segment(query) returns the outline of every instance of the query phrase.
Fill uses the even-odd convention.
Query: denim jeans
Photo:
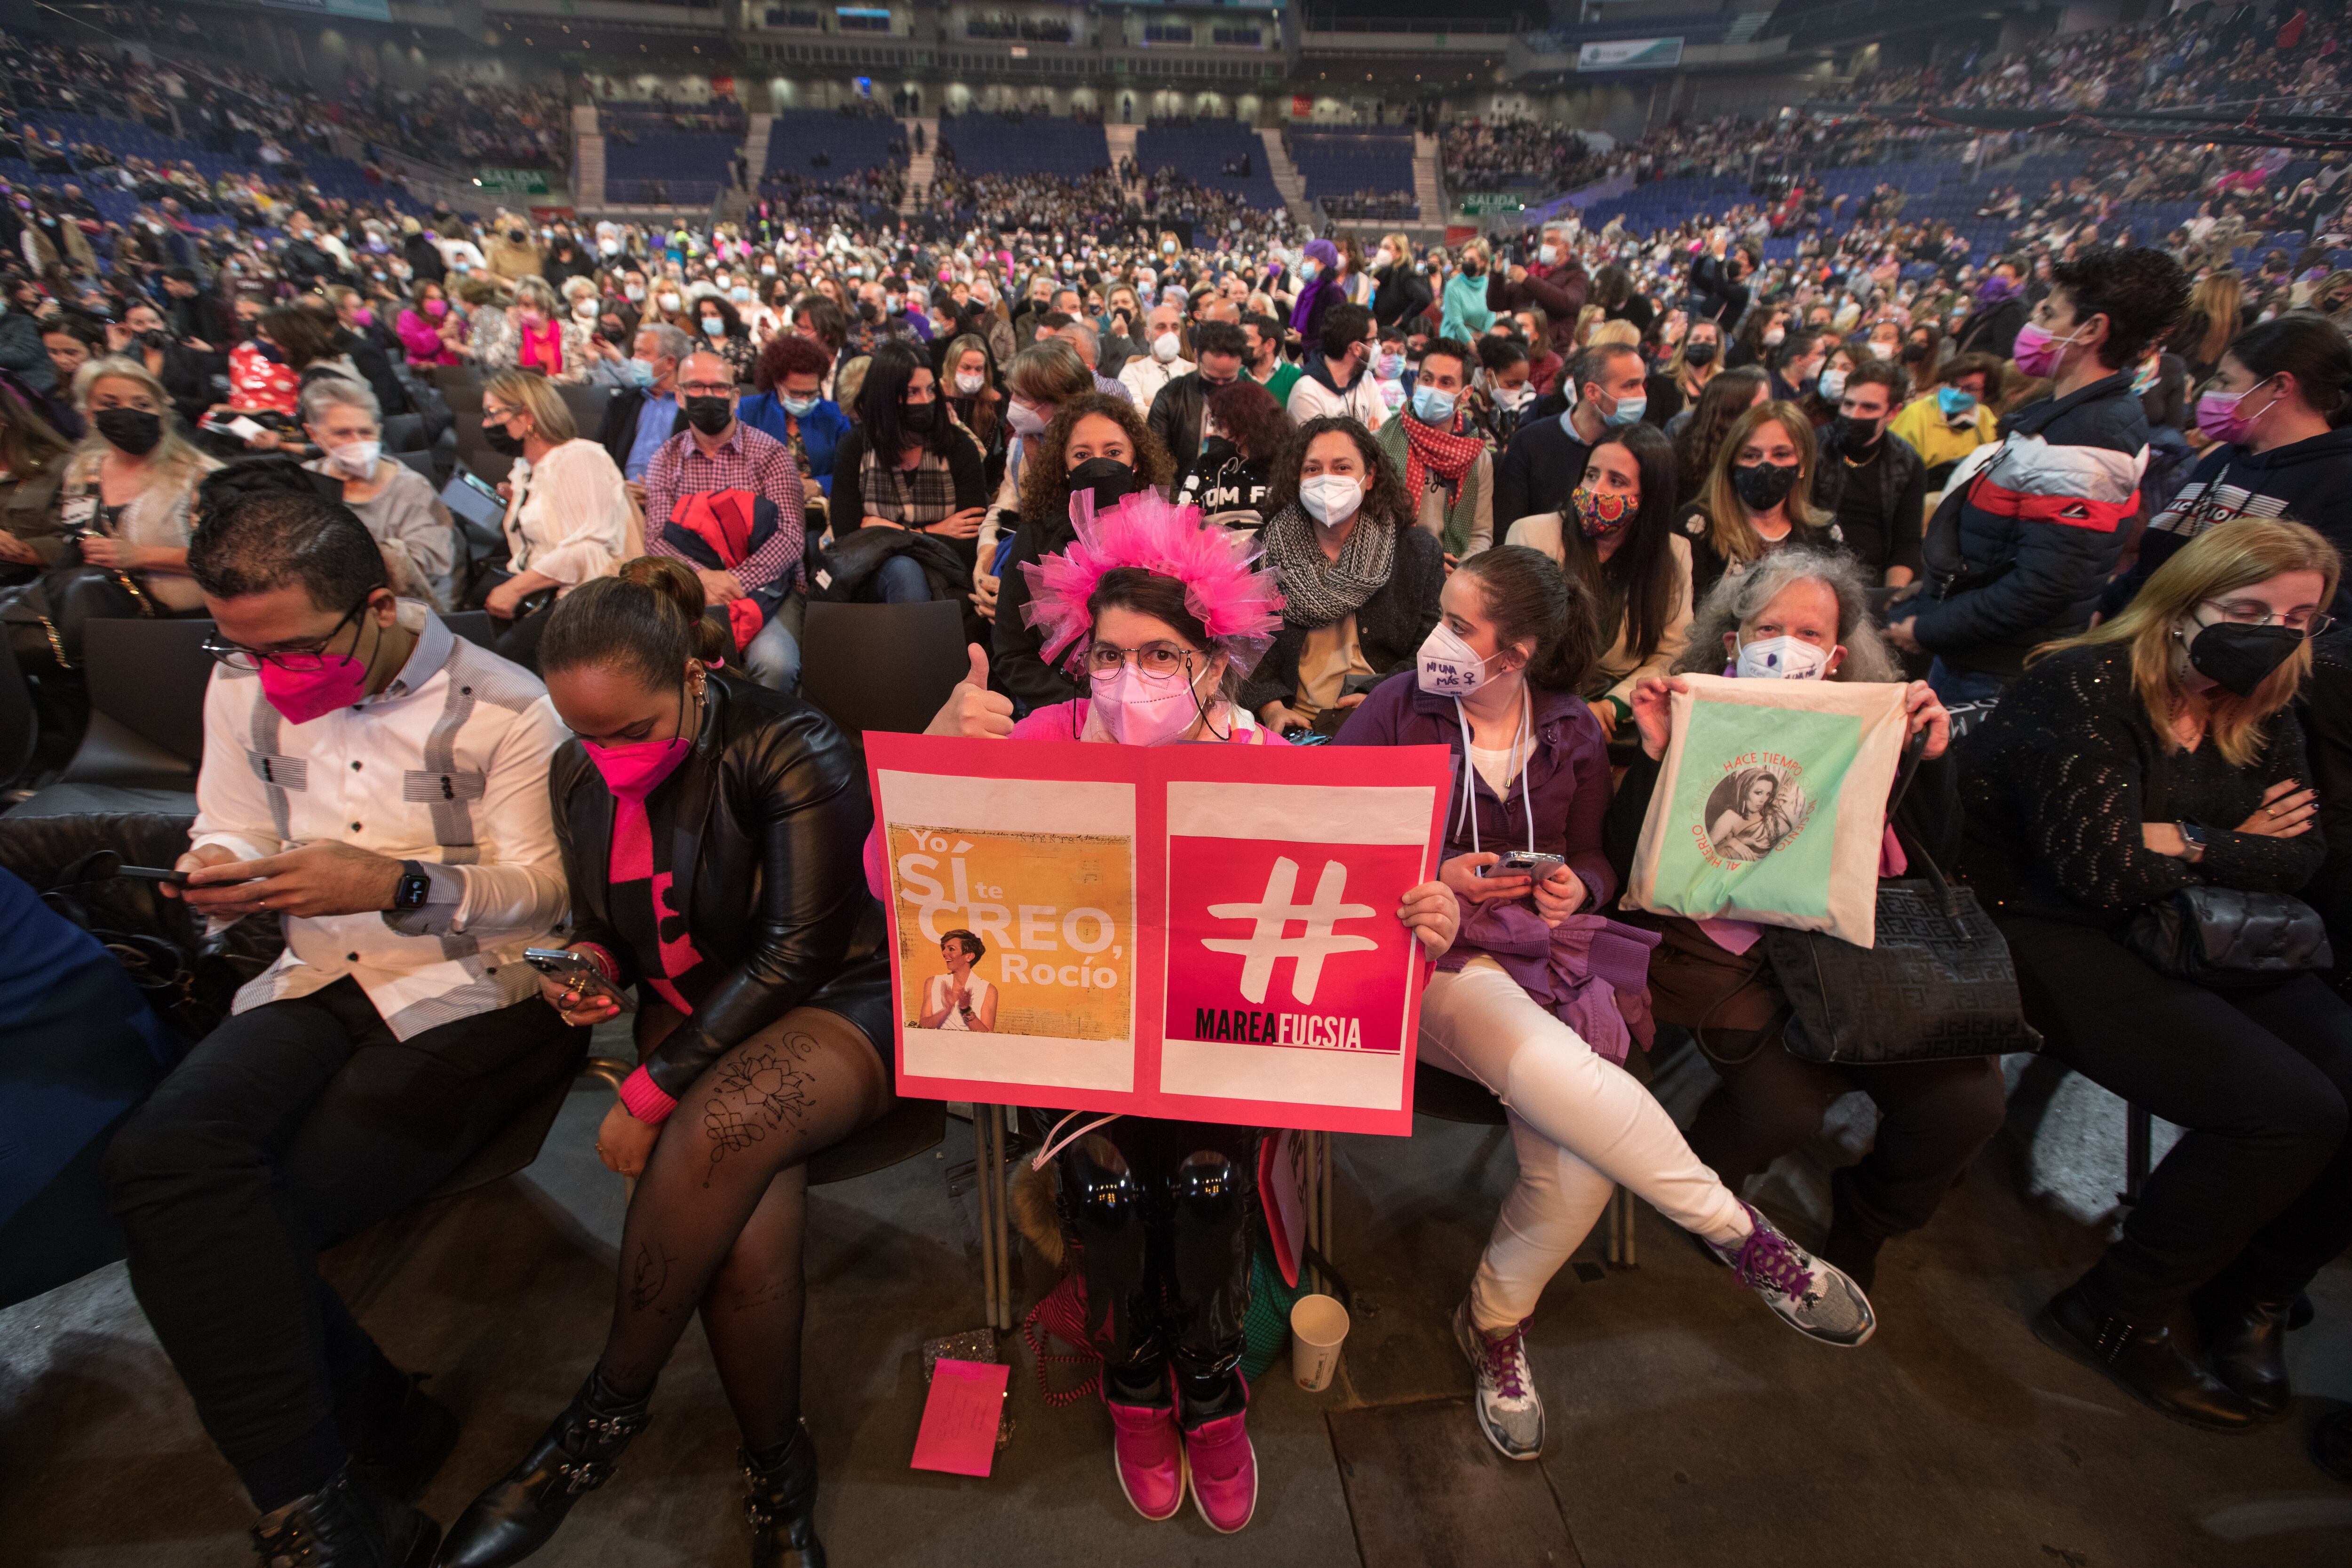
[[[926,602],[931,597],[928,578],[919,563],[910,555],[898,554],[885,562],[876,574],[877,587],[883,602],[895,604]]]
[[[798,641],[781,615],[770,621],[743,651],[743,665],[753,679],[769,689],[786,694],[796,692],[800,673],[801,658]]]
[[[1981,672],[1956,668],[1939,656],[1935,659],[1927,678],[1929,686],[1946,705],[1999,698],[2010,682],[2002,678]]]

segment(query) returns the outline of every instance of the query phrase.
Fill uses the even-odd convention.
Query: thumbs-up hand
[[[988,689],[989,669],[987,654],[978,644],[968,645],[970,666],[968,674],[957,686],[924,731],[929,735],[971,738],[1006,738],[1013,729],[1013,704],[1009,699]]]

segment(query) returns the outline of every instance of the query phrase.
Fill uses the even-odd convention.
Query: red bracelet
[[[657,1126],[663,1123],[675,1109],[677,1100],[656,1086],[645,1067],[640,1066],[626,1078],[619,1087],[618,1093],[621,1101],[634,1118],[646,1124]]]
[[[620,983],[618,965],[613,954],[600,944],[591,942],[583,942],[572,944],[572,951],[579,952],[589,958],[608,984],[618,986]]]

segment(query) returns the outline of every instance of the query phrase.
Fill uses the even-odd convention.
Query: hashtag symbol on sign
[[[1314,1002],[1325,958],[1340,952],[1373,950],[1377,945],[1370,938],[1334,934],[1334,925],[1341,920],[1372,916],[1371,906],[1342,902],[1347,868],[1336,860],[1325,862],[1310,904],[1294,902],[1299,865],[1287,858],[1276,858],[1260,902],[1211,905],[1207,912],[1217,920],[1252,920],[1254,927],[1248,938],[1203,938],[1202,945],[1213,952],[1239,955],[1244,959],[1240,988],[1244,998],[1254,1004],[1264,1003],[1277,960],[1294,961],[1292,996],[1302,1005]],[[1304,922],[1303,933],[1294,937],[1285,933],[1291,921]]]

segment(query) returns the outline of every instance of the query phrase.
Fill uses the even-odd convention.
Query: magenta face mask
[[[607,744],[583,742],[587,755],[614,795],[640,803],[680,765],[690,749],[691,742],[681,734],[667,740]],[[682,692],[681,726],[685,719],[685,696]]]
[[[341,707],[355,704],[365,695],[367,666],[349,655],[323,657],[320,669],[311,670],[287,670],[275,662],[263,662],[258,677],[265,699],[289,722],[299,727]]]
[[[2245,400],[2259,389],[2260,384],[2241,394],[2209,392],[2200,396],[2196,410],[2198,429],[2213,440],[2231,444],[2242,443],[2252,434],[2252,426],[2276,400],[2276,395],[2250,413],[2245,410]]]
[[[319,668],[312,669],[286,669],[275,659],[263,660],[257,675],[265,699],[289,722],[299,727],[341,707],[356,704],[366,695],[369,665],[352,655],[319,655]]]

